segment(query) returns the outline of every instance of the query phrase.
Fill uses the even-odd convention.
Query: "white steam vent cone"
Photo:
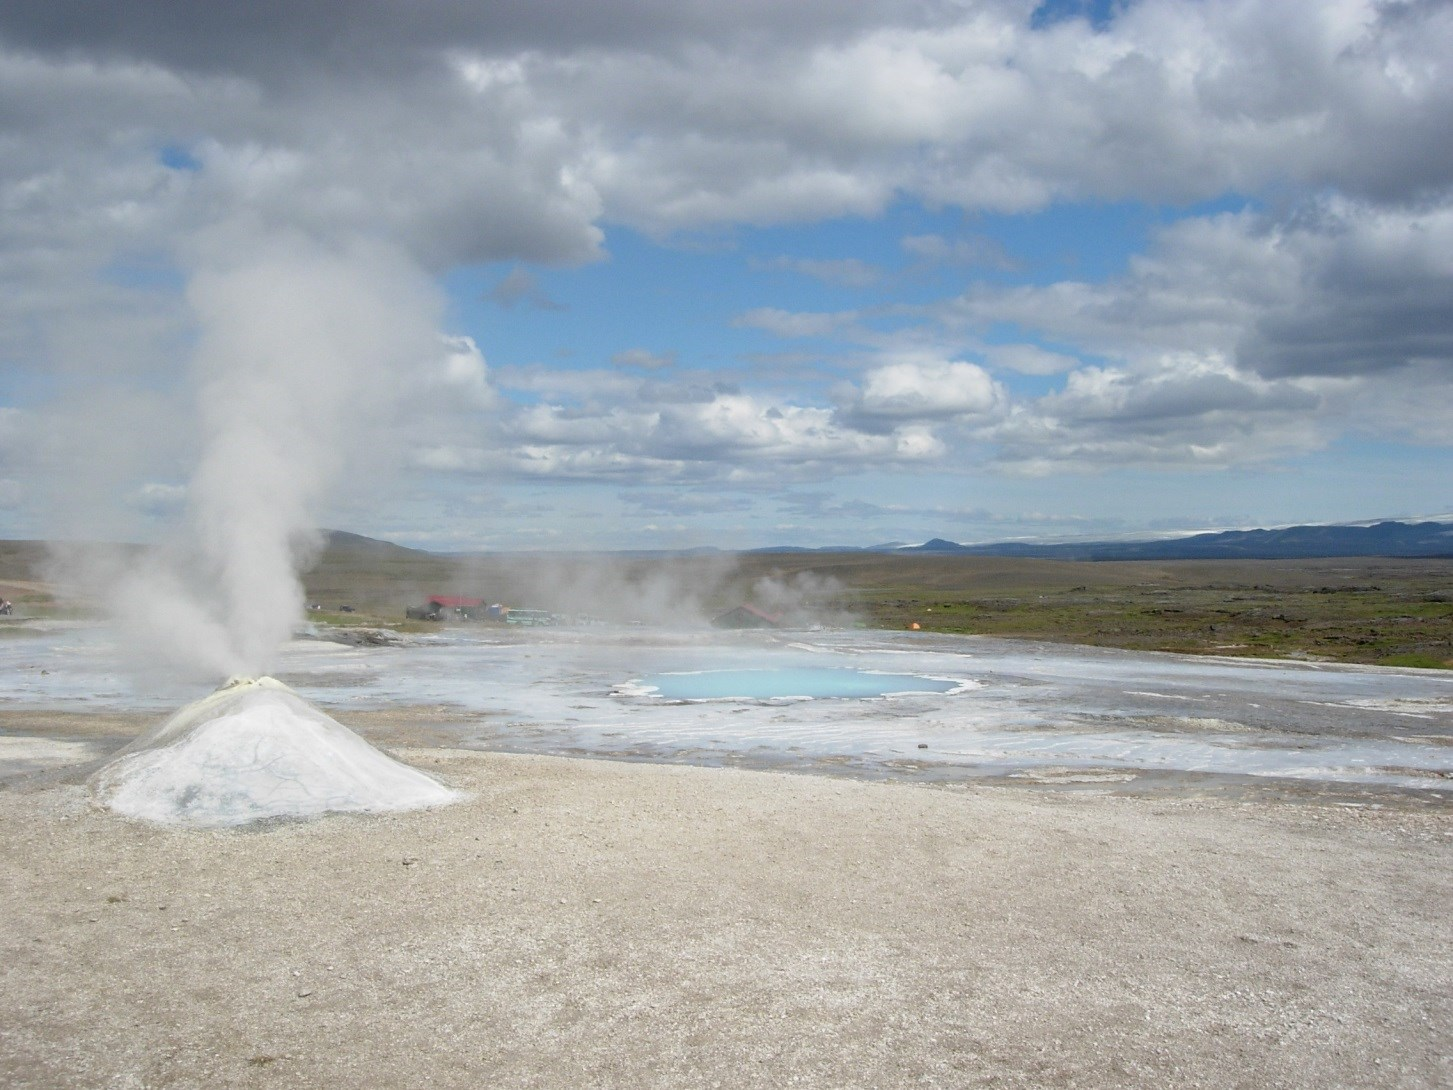
[[[99,803],[123,815],[154,822],[201,827],[232,827],[264,819],[313,817],[329,812],[376,812],[410,810],[443,805],[462,797],[429,776],[394,760],[272,678],[235,678],[212,694],[181,709],[170,720],[128,746],[96,773],[91,782]]]

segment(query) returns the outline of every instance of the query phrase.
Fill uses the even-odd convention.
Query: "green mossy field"
[[[666,623],[672,622],[669,587],[688,588],[699,612],[709,613],[759,599],[763,580],[795,588],[806,613],[865,627],[1000,636],[1155,651],[1318,660],[1427,668],[1453,668],[1453,559],[1349,558],[1288,561],[1124,561],[1078,562],[911,554],[786,552],[731,555],[621,557],[504,554],[457,558],[372,543],[330,548],[304,579],[312,621],[428,630],[429,622],[404,622],[404,610],[434,594],[468,595],[513,605],[576,612],[573,588],[611,584],[621,602],[652,593]],[[0,542],[0,593],[14,601],[19,615],[70,615],[86,607],[40,580],[42,547],[32,542]]]
[[[1453,668],[1453,560],[1360,558],[1299,561],[1064,562],[989,558],[822,555],[751,557],[753,566],[772,561],[783,571],[804,563],[841,583],[836,603],[876,629],[919,626],[922,631],[1003,636],[1146,650],[1241,656],[1314,658],[1332,661],[1432,668]]]

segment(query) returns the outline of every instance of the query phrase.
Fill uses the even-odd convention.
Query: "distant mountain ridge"
[[[1453,523],[1386,521],[1365,525],[1302,525],[1278,529],[1212,532],[1174,539],[1036,544],[1009,542],[966,546],[940,538],[898,550],[904,552],[1080,560],[1267,559],[1300,559],[1377,556],[1400,557],[1453,557]]]
[[[864,546],[834,546],[820,547],[782,546],[743,550],[748,553],[856,552],[955,555],[1071,560],[1303,559],[1350,557],[1453,557],[1453,522],[1385,520],[1367,524],[1303,525],[1282,528],[1211,532],[1176,538],[1048,543],[1004,542],[966,545],[938,537],[915,546],[894,542]],[[329,551],[344,554],[403,557],[478,555],[465,553],[432,553],[343,531],[324,531]],[[684,550],[636,550],[613,555],[642,557],[700,555],[734,551],[707,546]]]
[[[363,553],[376,556],[381,555],[390,555],[398,557],[428,555],[423,551],[396,544],[391,542],[346,531],[334,530],[322,530],[325,549],[341,553]]]

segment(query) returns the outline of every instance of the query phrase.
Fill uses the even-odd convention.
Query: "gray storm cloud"
[[[737,3],[477,4],[444,0],[403,8],[390,4],[199,5],[175,3],[11,3],[0,16],[0,86],[31,146],[85,160],[112,159],[103,177],[114,199],[128,188],[164,219],[242,204],[320,227],[384,223],[423,260],[588,260],[600,252],[602,219],[667,232],[717,224],[789,222],[879,211],[901,194],[971,209],[1027,210],[1065,199],[1198,200],[1274,186],[1331,187],[1379,204],[1438,198],[1453,176],[1446,132],[1453,101],[1446,58],[1453,45],[1453,14],[1445,4],[1197,3],[1149,0],[1123,5],[1101,27],[1073,17],[1035,26],[1035,3]],[[192,178],[169,177],[124,154],[167,144],[185,145],[203,169]],[[98,145],[93,118],[112,135]]]

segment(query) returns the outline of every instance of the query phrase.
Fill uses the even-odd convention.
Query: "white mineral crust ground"
[[[1179,656],[984,638],[859,631],[748,634],[644,628],[510,629],[476,626],[447,629],[393,646],[348,646],[323,640],[295,640],[283,652],[277,674],[310,704],[388,745],[402,744],[388,724],[425,723],[435,731],[433,743],[474,749],[811,771],[895,779],[1196,776],[1423,791],[1442,797],[1453,787],[1453,672],[1302,662]],[[47,623],[0,643],[0,711],[26,717],[160,716],[196,697],[195,688],[141,684],[126,674],[105,632],[95,626]],[[652,696],[639,680],[664,673],[731,671],[866,671],[954,679],[960,690],[862,699],[680,701]],[[35,767],[35,753],[0,749],[0,780]],[[86,754],[97,759],[107,752],[93,732]],[[52,728],[56,744],[76,740]]]
[[[0,641],[0,992],[0,1087],[411,1088],[907,1088],[1453,1087],[1453,813],[1446,798],[1453,755],[1453,677],[1444,672],[1184,658],[999,641],[856,632],[756,636],[643,630],[455,630],[393,648],[294,642],[278,668],[302,698],[467,794],[454,806],[313,821],[262,821],[245,833],[117,819],[82,782],[92,765],[199,693],[131,679],[101,631],[48,624]],[[111,768],[145,805],[237,816],[259,805],[373,801],[385,780],[370,758],[342,792],[308,778],[340,772],[338,726],[264,683],[194,704]],[[817,668],[918,674],[973,682],[962,691],[873,699],[666,701],[630,683],[671,671]],[[257,740],[285,721],[290,746],[273,755]],[[226,770],[208,791],[188,794],[212,760]],[[684,764],[790,768],[793,775]]]

